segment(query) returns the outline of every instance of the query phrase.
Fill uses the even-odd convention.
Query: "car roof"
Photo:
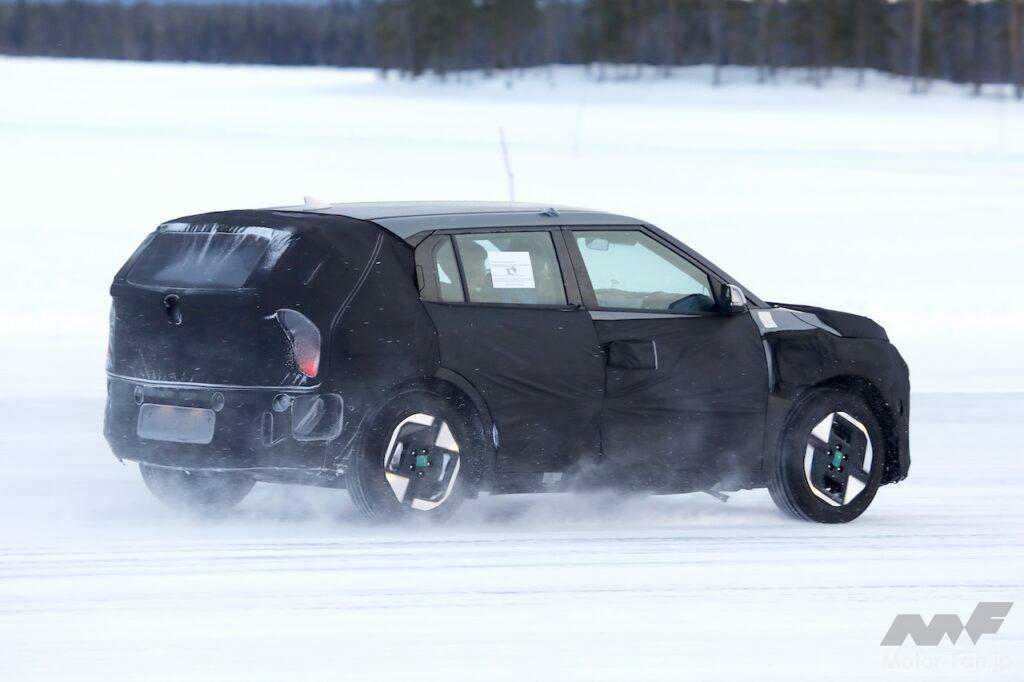
[[[400,202],[367,202],[330,204],[320,208],[303,206],[278,207],[272,210],[343,216],[373,222],[404,239],[429,230],[474,228],[564,225],[615,225],[644,224],[639,220],[625,216],[587,209],[551,204],[483,201],[404,201]]]
[[[540,226],[643,226],[675,245],[726,282],[737,282],[732,277],[674,237],[647,222],[627,216],[583,208],[554,204],[482,201],[395,201],[397,202],[309,203],[304,206],[275,207],[267,210],[341,216],[374,223],[413,245],[419,241],[418,237],[432,231],[443,230]],[[741,286],[748,297],[763,308],[765,303],[748,289]]]

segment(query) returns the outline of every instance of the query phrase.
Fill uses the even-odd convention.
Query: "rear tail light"
[[[313,322],[299,312],[289,309],[279,309],[276,314],[278,320],[289,339],[295,363],[299,370],[308,377],[313,378],[317,376],[319,367],[321,347],[321,336],[319,330]]]

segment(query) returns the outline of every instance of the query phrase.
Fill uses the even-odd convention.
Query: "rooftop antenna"
[[[303,208],[310,211],[331,208],[332,204],[316,197],[312,196],[303,196],[304,204]]]
[[[499,127],[499,139],[505,168],[507,177],[509,198],[510,203],[515,201],[514,188],[514,175],[511,168],[510,160],[504,131],[503,127]]]

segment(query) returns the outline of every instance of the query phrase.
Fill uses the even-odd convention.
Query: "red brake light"
[[[306,376],[313,378],[317,376],[319,367],[321,346],[321,335],[315,324],[299,312],[289,309],[279,309],[277,313],[277,319],[288,336],[296,366]]]

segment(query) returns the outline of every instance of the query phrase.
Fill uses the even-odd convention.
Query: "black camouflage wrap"
[[[170,221],[156,231],[269,235],[271,247],[242,285],[233,289],[144,285],[132,281],[131,272],[149,238],[114,278],[105,434],[117,458],[176,468],[246,470],[263,479],[343,486],[348,458],[379,409],[405,391],[426,389],[450,397],[472,416],[488,461],[488,484],[495,493],[552,489],[549,474],[573,474],[576,479],[652,491],[731,490],[764,486],[764,453],[778,444],[791,404],[811,386],[836,385],[856,393],[872,408],[886,433],[885,483],[902,480],[909,469],[909,381],[907,367],[879,325],[866,318],[814,307],[767,304],[750,294],[751,310],[740,314],[601,316],[587,309],[577,288],[563,307],[450,304],[420,300],[424,276],[415,248],[431,230],[427,218],[408,219],[429,229],[398,234],[372,220],[296,210],[253,210],[210,213]],[[209,443],[182,443],[141,438],[138,428],[141,404],[206,408],[223,402]],[[296,310],[315,324],[322,334],[320,368],[314,379],[298,371],[275,311]],[[736,281],[655,227],[643,226],[707,269],[716,285]],[[296,423],[312,416],[336,426],[299,438]],[[542,229],[557,229],[557,218],[546,212]],[[516,213],[516,225],[532,225],[529,213]],[[464,230],[472,216],[447,221]],[[587,221],[583,214],[571,216],[575,225]]]

